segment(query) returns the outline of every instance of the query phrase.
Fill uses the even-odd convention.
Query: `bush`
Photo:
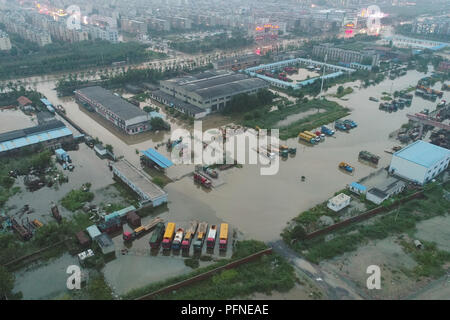
[[[184,261],[185,265],[192,268],[193,269],[195,269],[199,267],[199,262],[198,260],[193,258],[188,258],[190,259],[185,259]]]
[[[87,192],[80,190],[71,190],[61,201],[61,203],[63,207],[73,212],[82,208],[84,204],[84,203],[92,201],[94,198],[94,194],[91,192]]]

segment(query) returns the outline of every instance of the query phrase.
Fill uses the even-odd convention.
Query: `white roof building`
[[[328,201],[327,207],[335,212],[337,212],[341,210],[350,204],[351,197],[343,193],[340,194],[332,198]]]

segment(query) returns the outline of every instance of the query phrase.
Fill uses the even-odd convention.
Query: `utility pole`
[[[323,91],[322,93],[323,89],[324,79],[325,69],[326,67],[325,66],[327,59],[327,55],[326,53],[324,60],[323,70],[322,75],[321,83],[320,94],[320,98],[323,99]]]

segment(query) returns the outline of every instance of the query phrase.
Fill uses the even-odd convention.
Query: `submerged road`
[[[295,251],[290,248],[281,240],[269,243],[275,252],[282,256],[301,274],[308,278],[325,292],[327,300],[352,300],[369,299],[371,298],[357,288],[352,282],[334,273],[327,272],[323,270],[317,265],[311,263],[298,255]]]

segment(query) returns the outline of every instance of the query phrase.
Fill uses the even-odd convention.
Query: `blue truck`
[[[349,129],[344,123],[343,121],[337,120],[339,121],[335,121],[335,129],[344,131],[348,131]]]
[[[321,132],[326,135],[329,136],[331,136],[335,134],[335,131],[330,128],[326,126],[322,126],[321,128]]]

